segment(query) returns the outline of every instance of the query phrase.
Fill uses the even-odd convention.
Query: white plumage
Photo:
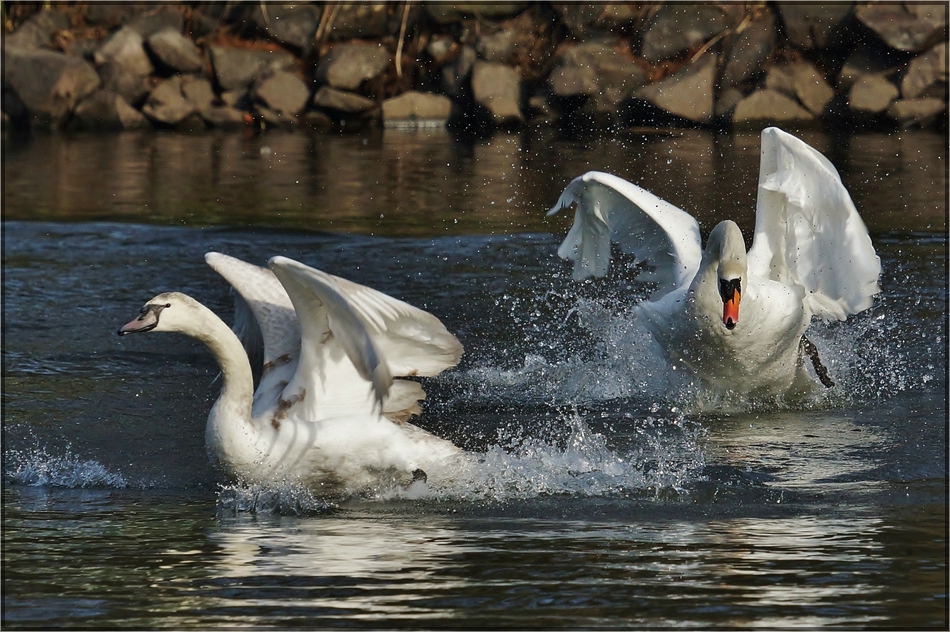
[[[165,293],[154,298],[143,307],[139,316],[119,330],[120,335],[142,331],[181,332],[204,342],[221,367],[224,384],[206,425],[206,443],[211,460],[230,477],[247,482],[297,482],[334,491],[354,492],[371,487],[382,479],[409,482],[422,471],[430,476],[461,453],[456,446],[404,421],[417,411],[425,393],[417,382],[393,379],[393,375],[432,376],[458,363],[463,347],[434,316],[384,294],[282,257],[272,257],[267,270],[219,253],[207,253],[206,259],[237,291],[235,333],[211,311],[183,293]],[[259,364],[261,376],[255,391],[251,360]]]
[[[635,308],[635,317],[640,318],[664,350],[671,365],[686,367],[711,387],[724,392],[781,394],[815,382],[806,375],[801,352],[803,336],[814,315],[827,321],[844,319],[870,307],[877,292],[881,267],[866,228],[832,164],[811,146],[774,127],[763,130],[755,228],[751,249],[747,250],[738,226],[729,219],[714,227],[703,250],[698,223],[692,216],[634,184],[602,172],[590,172],[571,181],[549,214],[576,203],[575,222],[557,252],[561,257],[574,262],[574,279],[605,276],[609,265],[611,241],[650,266],[641,278],[658,284],[652,296]]]

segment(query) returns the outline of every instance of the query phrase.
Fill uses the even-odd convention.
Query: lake
[[[828,134],[809,130],[799,135],[834,162],[866,223],[883,264],[882,293],[871,309],[841,324],[814,323],[809,332],[838,386],[793,406],[744,400],[722,408],[663,390],[625,316],[636,290],[622,275],[579,285],[555,253],[573,214],[545,215],[569,180],[591,169],[614,172],[696,215],[705,235],[720,219],[733,218],[751,235],[758,173],[759,134],[637,130],[576,140],[532,129],[473,142],[436,130],[388,130],[349,136],[297,133],[61,135],[3,139],[3,626],[10,629],[258,627],[309,628],[751,628],[826,627],[944,629],[948,626],[947,511],[947,137],[933,132]],[[277,253],[385,292],[436,314],[467,349],[458,368],[425,381],[428,398],[419,425],[477,454],[479,466],[471,478],[415,498],[391,488],[340,501],[290,486],[263,488],[220,481],[205,457],[204,423],[219,388],[216,365],[200,344],[181,335],[118,337],[114,332],[159,291],[183,290],[231,321],[229,287],[201,259],[211,249],[262,265]]]

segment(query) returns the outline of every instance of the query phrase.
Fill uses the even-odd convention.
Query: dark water
[[[3,625],[10,628],[197,627],[761,627],[947,628],[947,138],[925,132],[833,138],[816,132],[801,135],[835,162],[870,229],[884,267],[883,295],[872,309],[844,324],[814,326],[812,335],[839,386],[801,407],[759,402],[720,402],[720,409],[662,391],[648,376],[652,360],[628,329],[623,310],[632,288],[619,276],[579,288],[554,253],[571,217],[543,218],[569,179],[589,169],[608,170],[649,188],[699,217],[704,231],[726,216],[751,230],[758,159],[758,135],[627,134],[612,138],[568,142],[541,132],[468,144],[441,133],[386,133],[375,137],[176,135],[43,137],[3,146]],[[467,347],[459,369],[425,383],[429,396],[421,425],[481,455],[472,479],[415,499],[390,490],[331,504],[305,490],[221,486],[203,454],[204,421],[216,394],[216,366],[199,344],[179,336],[116,337],[114,331],[160,290],[183,290],[229,319],[228,287],[201,259],[211,249],[258,263],[279,253],[392,294],[437,314]]]

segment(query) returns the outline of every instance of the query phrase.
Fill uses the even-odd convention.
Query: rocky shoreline
[[[9,130],[86,130],[308,127],[344,131],[376,126],[445,126],[475,134],[548,123],[574,131],[650,126],[728,128],[775,123],[790,127],[810,126],[892,129],[947,126],[947,3],[843,3],[820,5],[799,2],[578,4],[550,2],[470,3],[416,2],[360,3],[80,3],[4,3],[2,122]]]

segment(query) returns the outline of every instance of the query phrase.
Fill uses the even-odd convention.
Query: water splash
[[[44,448],[37,447],[29,450],[13,450],[4,453],[4,480],[14,483],[33,486],[46,486],[72,488],[104,487],[111,488],[127,488],[131,485],[121,473],[113,472],[96,460],[84,460],[72,454],[71,448],[67,446],[63,455],[50,455]]]

